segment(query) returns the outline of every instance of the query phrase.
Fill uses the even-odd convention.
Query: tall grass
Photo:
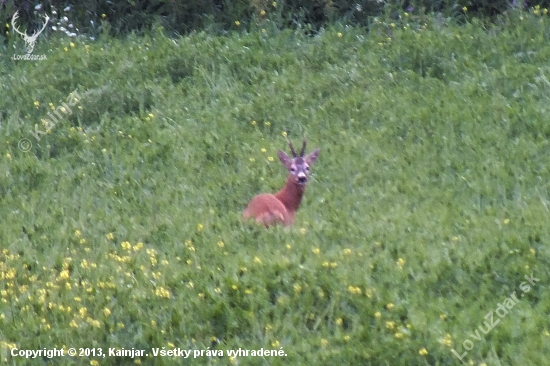
[[[461,27],[436,17],[375,21],[369,35],[362,30],[335,26],[313,37],[272,27],[220,37],[201,32],[170,40],[159,27],[151,35],[120,40],[103,37],[95,42],[47,37],[36,46],[35,54],[47,53],[47,60],[14,62],[1,55],[0,214],[0,359],[7,364],[35,364],[48,361],[12,357],[10,349],[89,348],[145,349],[150,356],[125,358],[87,356],[54,360],[66,364],[182,364],[183,358],[153,357],[151,348],[224,351],[224,356],[194,358],[195,364],[299,364],[442,365],[459,364],[467,338],[474,344],[462,360],[473,365],[544,365],[549,351],[549,182],[550,30],[547,16],[514,12],[495,25],[472,20]],[[240,214],[253,194],[277,191],[285,181],[285,169],[276,159],[277,149],[286,149],[286,136],[296,141],[306,134],[310,145],[322,149],[293,228],[265,228],[241,222]],[[475,340],[470,336],[514,290],[519,301],[492,331]],[[229,357],[226,350],[284,350],[286,357]],[[57,108],[76,90],[80,97],[68,114]],[[527,292],[519,288],[531,272],[539,281]],[[54,127],[44,123],[56,108],[62,117]],[[33,144],[27,153],[17,147],[23,137]],[[50,130],[37,141],[30,132]]]

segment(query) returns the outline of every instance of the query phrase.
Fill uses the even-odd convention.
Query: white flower
[[[59,30],[63,32],[66,32],[66,29],[64,27],[60,27]]]
[[[35,10],[41,10],[42,8],[42,4],[39,4],[35,6]]]
[[[64,7],[64,11],[67,12],[71,10],[71,7],[69,6],[68,5],[65,9]]]
[[[57,27],[56,26],[52,26],[52,30],[57,31]]]

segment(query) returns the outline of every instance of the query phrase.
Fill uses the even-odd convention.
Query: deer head
[[[16,32],[22,36],[26,44],[27,53],[29,54],[33,51],[36,41],[38,37],[42,32],[45,28],[49,20],[49,16],[47,15],[44,16],[45,21],[42,27],[39,31],[34,31],[32,35],[30,36],[25,33],[22,33],[17,27],[15,23],[15,20],[19,18],[18,11],[16,11],[12,18],[12,26],[15,32]]]
[[[307,183],[309,176],[309,166],[314,163],[317,159],[319,155],[320,149],[318,148],[309,154],[304,157],[306,146],[306,139],[304,139],[301,151],[299,155],[297,155],[291,142],[289,140],[289,146],[293,156],[292,160],[285,152],[279,149],[278,155],[280,160],[289,172],[295,183],[299,184],[303,186]]]

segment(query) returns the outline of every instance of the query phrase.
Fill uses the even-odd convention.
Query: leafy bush
[[[0,18],[9,22],[15,11],[19,11],[23,22],[28,25],[36,21],[35,7],[49,14],[58,13],[51,21],[58,22],[64,15],[63,9],[70,7],[70,18],[81,33],[95,36],[105,30],[104,20],[109,23],[108,31],[120,35],[132,32],[144,32],[150,29],[153,24],[159,23],[172,32],[181,34],[202,29],[209,29],[221,33],[240,28],[248,29],[269,22],[273,23],[277,27],[305,27],[314,31],[326,26],[330,22],[336,21],[352,25],[367,26],[372,17],[384,15],[396,17],[404,11],[420,15],[433,12],[440,13],[445,17],[463,16],[466,12],[483,16],[491,16],[502,13],[513,8],[533,7],[538,5],[542,8],[549,7],[550,1],[546,0],[523,2],[519,0],[474,1],[468,0],[385,0],[313,0],[309,1],[289,0],[276,1],[270,0],[237,0],[233,1],[209,0],[172,1],[168,0],[147,0],[122,2],[102,0],[96,1],[89,0],[80,2],[76,5],[68,2],[31,0],[18,3],[13,0],[5,0],[0,3]],[[3,36],[9,30],[5,26]]]

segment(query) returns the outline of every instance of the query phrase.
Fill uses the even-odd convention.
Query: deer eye
[[[295,167],[291,167],[291,169],[290,169],[292,173],[295,173],[296,169]]]
[[[309,171],[309,166],[306,166],[306,171]]]

